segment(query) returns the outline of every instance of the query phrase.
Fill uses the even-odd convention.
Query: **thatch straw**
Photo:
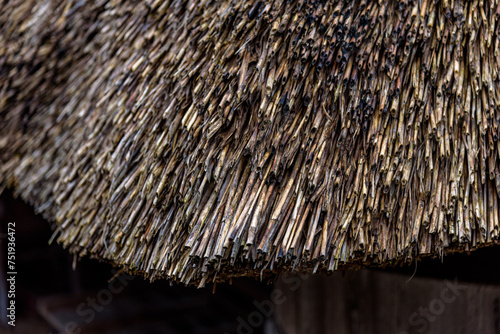
[[[73,253],[101,258],[153,279],[162,277],[181,282],[198,284],[242,275],[253,276],[284,271],[330,271],[354,265],[374,265],[457,251],[467,251],[497,242],[499,234],[500,155],[499,128],[499,1],[428,0],[410,1],[142,1],[29,1],[7,1],[0,17],[0,91],[1,151],[0,185],[10,187],[56,225],[56,239]]]

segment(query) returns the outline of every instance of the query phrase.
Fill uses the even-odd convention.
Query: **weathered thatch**
[[[72,252],[108,260],[147,277],[201,284],[236,276],[298,270],[331,270],[356,265],[374,265],[475,248],[496,243],[499,235],[500,147],[498,140],[500,111],[499,58],[499,0],[338,1],[120,1],[20,0],[3,3],[0,19],[0,93],[1,149],[0,185],[10,187],[56,225],[55,238]]]

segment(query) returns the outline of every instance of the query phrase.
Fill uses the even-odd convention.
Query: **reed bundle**
[[[500,4],[498,0],[281,1],[123,1],[17,0],[2,5],[0,47],[0,186],[11,188],[55,224],[55,239],[73,253],[101,258],[151,279],[162,278],[199,286],[237,276],[256,276],[291,271],[332,271],[341,268],[403,262],[427,255],[438,256],[497,243],[499,235],[500,156],[499,127],[500,122],[499,49]]]

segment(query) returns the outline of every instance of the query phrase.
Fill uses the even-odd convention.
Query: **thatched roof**
[[[243,275],[250,276],[288,271],[331,271],[344,267],[407,261],[420,256],[470,250],[497,242],[499,234],[500,152],[498,133],[500,99],[499,78],[499,1],[428,0],[408,1],[105,1],[17,1],[2,4],[0,47],[0,186],[9,187],[54,223],[56,240],[75,254],[102,258],[143,276],[197,284]]]

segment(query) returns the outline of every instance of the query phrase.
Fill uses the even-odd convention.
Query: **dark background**
[[[95,318],[91,321],[76,312],[80,304],[87,303],[87,298],[95,298],[102,289],[107,289],[115,271],[111,265],[87,258],[78,260],[73,271],[73,256],[56,244],[47,244],[52,233],[48,222],[36,215],[30,207],[9,193],[4,193],[0,198],[0,258],[2,262],[0,273],[0,333],[64,333],[63,329],[70,321],[78,324],[76,333],[220,333],[236,333],[241,320],[256,310],[255,302],[269,299],[272,286],[250,279],[236,279],[230,284],[218,284],[215,290],[211,284],[202,289],[170,284],[167,280],[150,282],[138,277],[132,278],[119,293],[113,294],[111,302],[95,313]],[[500,247],[492,247],[467,254],[448,255],[443,259],[426,259],[401,267],[384,269],[384,271],[418,278],[447,279],[452,280],[458,277],[460,281],[482,285],[498,285],[500,281]],[[16,221],[16,328],[6,326],[5,307],[7,300],[5,279],[6,227],[9,221]],[[263,320],[268,324],[251,328],[253,333],[279,333],[271,324],[275,321],[271,317]],[[334,274],[348,277],[352,272]],[[85,304],[87,311],[91,307]]]

